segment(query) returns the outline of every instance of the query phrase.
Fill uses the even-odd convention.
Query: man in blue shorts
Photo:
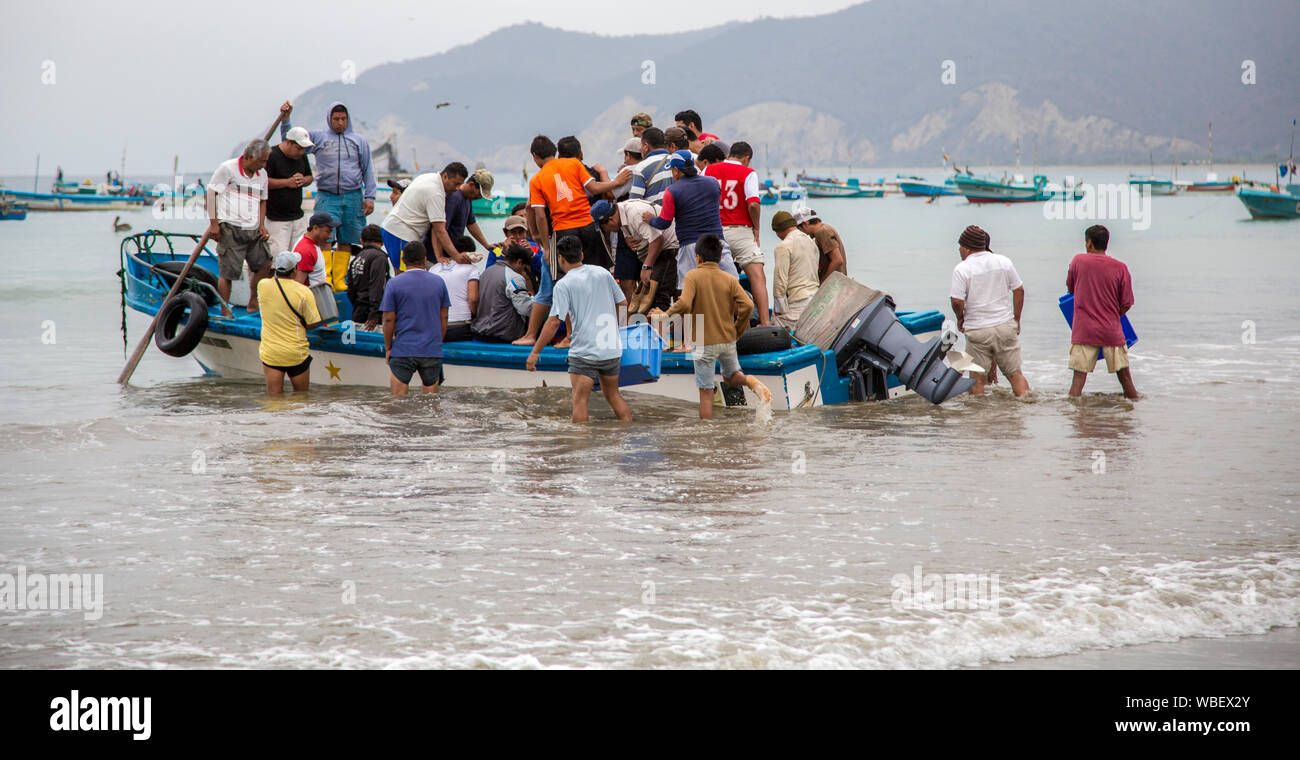
[[[573,331],[571,345],[568,351],[568,370],[572,388],[572,418],[575,423],[588,420],[588,401],[595,382],[599,380],[604,397],[620,420],[630,422],[633,414],[618,389],[622,352],[617,306],[626,299],[609,271],[599,266],[583,264],[583,248],[580,239],[571,236],[558,239],[556,250],[564,277],[554,284],[551,312],[527,359],[527,371],[535,371],[541,350],[550,343],[566,317],[570,318]]]
[[[336,232],[336,250],[355,252],[360,250],[360,235],[366,216],[373,212],[376,195],[376,184],[368,140],[352,129],[348,109],[342,102],[333,102],[327,114],[327,129],[309,130],[308,135],[312,146],[306,151],[316,156],[316,188],[314,212],[329,213],[341,223]],[[282,138],[286,139],[291,126],[289,117],[293,107],[287,103],[280,108],[283,116],[280,127]]]
[[[422,243],[416,241],[409,244],[401,251],[406,270],[391,280],[385,288],[380,309],[383,314],[383,330],[385,345],[385,357],[390,369],[390,388],[394,396],[406,396],[412,376],[418,371],[426,394],[436,392],[442,380],[443,339],[447,329],[448,313],[451,304],[449,294],[442,278],[427,270],[427,255]]]

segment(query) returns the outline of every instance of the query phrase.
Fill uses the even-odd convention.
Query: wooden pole
[[[263,139],[269,142],[271,139],[276,129],[283,120],[284,116],[280,114],[267,131]]]
[[[158,318],[161,308],[161,303],[158,311],[155,315],[147,330],[138,343],[118,379],[119,384],[127,384],[153,338],[157,326]],[[206,230],[185,265],[162,302],[163,304],[178,292],[186,277],[209,239],[209,234]]]

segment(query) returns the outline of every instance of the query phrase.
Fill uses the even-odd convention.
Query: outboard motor
[[[910,390],[937,404],[970,390],[975,381],[962,376],[943,361],[956,336],[948,331],[923,345],[897,320],[893,299],[883,295],[861,310],[842,330],[833,344],[840,375],[851,380],[850,396],[855,400],[884,399],[887,393],[885,375],[894,374]]]

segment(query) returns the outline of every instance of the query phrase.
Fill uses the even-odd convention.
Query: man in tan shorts
[[[970,391],[974,395],[983,395],[989,368],[996,364],[1008,378],[1017,397],[1022,397],[1029,391],[1029,385],[1021,370],[1021,352],[1018,338],[1024,299],[1024,286],[1009,258],[988,251],[990,235],[973,224],[963,232],[958,241],[961,261],[953,270],[950,298],[959,329],[966,334],[966,350],[976,364],[987,369],[985,373],[971,372],[976,384]]]
[[[1100,354],[1105,359],[1108,372],[1116,375],[1127,399],[1137,399],[1138,395],[1130,372],[1125,338],[1121,319],[1134,304],[1131,275],[1125,263],[1108,255],[1109,232],[1103,225],[1094,225],[1085,231],[1085,251],[1072,259],[1067,272],[1067,290],[1074,298],[1071,344],[1068,366],[1074,373],[1069,396],[1081,396],[1088,374],[1093,371]]]

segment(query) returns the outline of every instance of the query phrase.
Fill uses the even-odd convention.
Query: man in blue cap
[[[618,203],[601,200],[592,205],[591,215],[605,233],[617,233],[620,245],[632,252],[630,272],[620,272],[616,262],[615,276],[629,301],[629,313],[643,313],[653,308],[668,309],[677,280],[676,270],[677,238],[673,224],[662,231],[650,225],[644,218],[645,213],[657,214],[658,208],[643,199],[629,199]],[[653,288],[643,287],[635,294],[625,284],[629,279],[634,287],[639,282],[642,271],[649,271]],[[653,253],[653,265],[645,264]]]
[[[642,213],[642,219],[658,230],[665,230],[675,222],[676,234],[679,245],[677,257],[677,290],[681,290],[686,273],[695,268],[695,244],[702,235],[713,234],[723,238],[719,204],[721,192],[720,184],[711,177],[699,174],[689,150],[677,150],[667,162],[675,180],[664,192],[662,209],[656,217],[648,211]],[[723,254],[718,268],[739,279],[731,252],[723,239]],[[648,254],[641,273],[641,281],[648,284],[656,258]]]

